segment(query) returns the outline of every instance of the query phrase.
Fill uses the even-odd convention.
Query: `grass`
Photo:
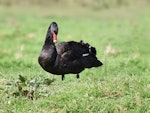
[[[28,7],[12,6],[10,7],[0,6],[0,22],[1,20],[0,29],[0,97],[0,112],[5,113],[11,112],[18,113],[49,112],[71,112],[75,113],[78,112],[82,113],[87,112],[92,113],[96,112],[103,113],[117,113],[121,112],[128,113],[150,113],[150,81],[149,77],[150,69],[150,52],[149,48],[150,42],[150,35],[149,31],[150,27],[149,14],[149,8],[145,7],[139,8],[128,7],[128,8],[111,9],[99,11],[93,11],[88,9],[80,8],[83,10],[77,9],[62,9],[58,7],[50,10],[46,7]],[[59,28],[58,42],[73,40],[77,41],[84,40],[97,48],[97,56],[104,64],[102,67],[89,69],[84,71],[80,74],[81,78],[77,80],[74,75],[66,75],[65,81],[61,81],[61,76],[55,76],[55,81],[51,81],[51,75],[42,70],[37,61],[38,56],[45,38],[45,34],[49,25],[53,21],[58,22]],[[86,10],[89,13],[85,13]]]

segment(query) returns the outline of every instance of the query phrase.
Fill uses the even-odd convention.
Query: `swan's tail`
[[[103,65],[103,63],[97,59],[96,55],[97,51],[96,53],[96,48],[91,46],[87,43],[84,43],[81,39],[80,43],[85,47],[88,49],[88,53],[83,54],[82,56],[85,56],[84,61],[85,68],[99,67],[99,66]]]

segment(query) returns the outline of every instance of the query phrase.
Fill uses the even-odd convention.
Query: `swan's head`
[[[49,29],[50,31],[53,35],[53,42],[56,43],[57,39],[58,30],[58,26],[56,22],[52,22],[50,25]]]

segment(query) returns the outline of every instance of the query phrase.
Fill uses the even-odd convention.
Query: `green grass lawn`
[[[143,7],[141,8],[116,8],[98,11],[81,8],[81,12],[79,8],[75,9],[66,9],[62,8],[55,10],[55,8],[43,7],[23,7],[15,6],[8,7],[0,6],[0,75],[0,113],[52,113],[58,112],[63,113],[67,112],[80,113],[123,113],[150,113],[150,37],[150,8]],[[78,81],[73,74],[66,75],[65,81],[61,81],[61,76],[55,76],[55,81],[51,81],[52,76],[41,68],[38,63],[37,59],[40,53],[44,40],[48,26],[52,21],[56,21],[59,27],[58,42],[73,40],[77,41],[84,40],[97,48],[97,57],[105,64],[101,67],[97,68],[88,69],[80,73],[80,78]]]

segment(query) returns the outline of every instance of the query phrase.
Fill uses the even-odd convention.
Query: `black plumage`
[[[69,73],[76,74],[76,77],[79,78],[79,73],[85,69],[85,68],[89,68],[101,66],[102,64],[102,62],[97,59],[96,54],[96,49],[88,44],[89,43],[85,43],[82,41],[78,42],[72,41],[67,42],[63,42],[57,45],[55,45],[55,44],[57,37],[56,37],[58,33],[58,27],[56,22],[52,22],[49,27],[47,32],[45,42],[42,49],[41,53],[38,59],[39,63],[44,70],[55,75],[62,75],[62,80],[64,79],[64,75]]]

